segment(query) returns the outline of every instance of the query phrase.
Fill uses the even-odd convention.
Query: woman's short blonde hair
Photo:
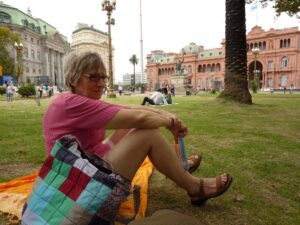
[[[76,84],[79,80],[83,74],[88,73],[92,71],[96,71],[100,68],[102,69],[104,74],[106,74],[106,69],[102,60],[99,54],[95,52],[85,52],[83,53],[78,55],[74,53],[71,53],[68,57],[66,64],[65,71],[65,79],[66,85],[74,94],[75,90],[74,84]]]

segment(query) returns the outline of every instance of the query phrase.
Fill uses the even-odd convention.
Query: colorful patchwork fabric
[[[22,224],[27,225],[34,225],[47,224],[60,225],[74,224],[79,225],[110,224],[114,221],[121,202],[130,194],[130,182],[120,176],[109,171],[109,169],[94,165],[87,159],[82,157],[82,151],[75,140],[68,137],[57,142],[51,152],[51,155],[47,158],[42,167],[36,180],[29,198],[23,209]]]

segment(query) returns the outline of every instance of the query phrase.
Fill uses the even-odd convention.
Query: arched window
[[[192,74],[192,66],[188,66],[188,71],[186,72],[190,74],[191,72]]]
[[[7,23],[7,24],[11,23],[11,16],[8,14],[4,12],[0,12],[0,23]]]
[[[200,73],[202,68],[201,64],[200,66],[199,64],[197,72],[198,71]]]
[[[218,62],[216,65],[216,72],[220,72],[221,70],[221,66]]]
[[[287,68],[288,66],[288,61],[287,57],[283,57],[281,61],[281,67],[283,68]]]
[[[161,69],[158,70],[158,75],[161,75]]]
[[[282,87],[286,87],[287,85],[287,76],[286,75],[282,75],[280,78],[280,86]]]
[[[214,71],[215,73],[215,64],[212,64],[211,69],[212,74]]]
[[[266,42],[264,40],[262,48],[264,50],[266,50]]]

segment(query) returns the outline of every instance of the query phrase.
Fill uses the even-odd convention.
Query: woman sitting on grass
[[[176,137],[180,136],[183,137],[189,132],[187,126],[176,116],[162,110],[158,110],[143,106],[136,107],[122,106],[104,102],[100,100],[107,80],[106,70],[102,60],[98,54],[89,52],[78,56],[74,55],[69,59],[66,69],[66,84],[71,89],[71,93],[66,93],[62,94],[55,99],[49,107],[45,115],[43,127],[47,153],[49,154],[56,140],[67,134],[74,135],[80,142],[82,147],[87,150],[96,154],[111,164],[114,173],[118,174],[131,181],[144,159],[148,156],[155,167],[180,187],[184,189],[190,197],[192,204],[201,205],[205,203],[208,199],[219,196],[227,190],[231,183],[232,179],[230,175],[225,173],[215,178],[198,178],[185,171],[172,146],[158,128],[165,127]],[[116,131],[106,140],[104,140],[106,130],[110,129]]]

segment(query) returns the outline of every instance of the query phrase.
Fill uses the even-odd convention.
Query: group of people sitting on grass
[[[147,104],[154,105],[165,105],[172,104],[172,96],[170,92],[169,93],[167,88],[161,88],[163,89],[158,89],[149,97],[144,97],[142,104],[143,105]]]

